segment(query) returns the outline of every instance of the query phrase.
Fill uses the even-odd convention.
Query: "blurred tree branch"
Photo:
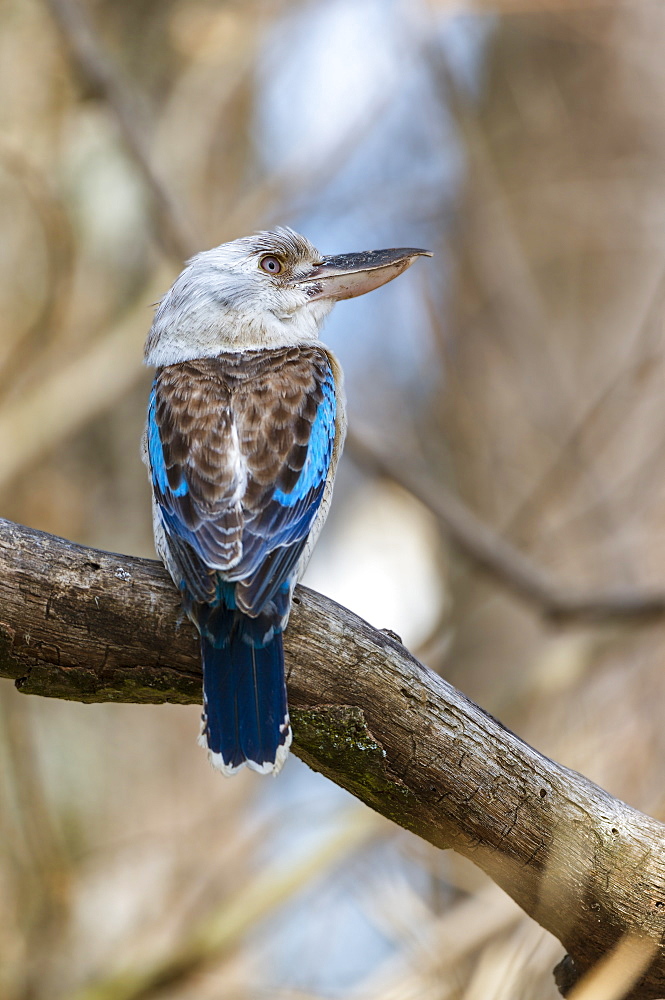
[[[629,589],[592,593],[582,593],[561,584],[483,521],[457,496],[440,483],[435,485],[416,473],[404,456],[389,456],[366,435],[350,431],[346,443],[346,451],[358,465],[390,480],[409,492],[438,519],[451,542],[479,569],[514,595],[532,606],[546,618],[561,623],[643,622],[660,619],[665,615],[665,592]]]
[[[655,942],[640,953],[649,967],[628,996],[648,1000],[665,996],[665,826],[618,800],[582,776],[542,756],[414,658],[395,640],[318,594],[299,587],[286,640],[289,692],[294,720],[296,754],[391,820],[442,848],[454,848],[484,869],[527,913],[559,938],[570,954],[559,968],[558,983],[565,990],[627,934]],[[201,695],[197,638],[179,607],[178,596],[161,565],[153,561],[95,550],[0,520],[0,676],[12,677],[23,692],[87,702],[100,701],[199,703]]]
[[[118,66],[99,40],[94,24],[85,7],[76,0],[46,0],[54,20],[70,53],[74,67],[89,89],[106,103],[114,116],[128,149],[139,169],[153,201],[155,229],[162,247],[167,254],[180,259],[190,256],[200,248],[184,215],[152,161],[149,137],[140,107],[136,90],[127,85]]]

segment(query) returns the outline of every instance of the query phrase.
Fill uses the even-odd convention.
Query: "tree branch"
[[[665,826],[616,799],[579,774],[545,758],[411,656],[394,638],[373,628],[334,602],[302,587],[298,589],[285,644],[296,751],[302,759],[384,815],[441,848],[454,848],[484,869],[527,913],[560,939],[570,955],[560,967],[558,983],[566,989],[628,931],[658,941],[655,957],[630,997],[648,1000],[665,997]],[[0,520],[0,676],[12,677],[23,692],[83,701],[200,703],[201,683],[196,633],[180,610],[177,594],[160,563],[101,552]]]
[[[350,431],[347,435],[345,451],[357,464],[393,482],[410,493],[437,518],[450,540],[465,557],[503,588],[532,607],[548,620],[562,624],[644,623],[661,620],[665,617],[665,592],[661,590],[629,588],[595,592],[583,592],[561,583],[483,521],[457,496],[440,483],[430,483],[410,469],[404,456],[394,457],[383,453],[363,435]]]
[[[128,149],[140,171],[147,189],[153,200],[155,230],[165,252],[178,259],[189,256],[201,249],[184,215],[152,161],[145,125],[139,108],[136,91],[127,85],[118,65],[102,44],[90,15],[84,5],[76,0],[45,0],[70,54],[72,63],[81,78],[95,95],[101,97],[112,111]]]

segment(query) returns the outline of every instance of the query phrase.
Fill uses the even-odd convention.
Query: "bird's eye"
[[[276,275],[282,272],[283,268],[282,262],[274,255],[264,255],[260,260],[259,265],[261,269],[270,274]]]

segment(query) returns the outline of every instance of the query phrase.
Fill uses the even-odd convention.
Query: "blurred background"
[[[430,247],[436,255],[374,295],[338,305],[324,334],[345,368],[353,437],[340,470],[333,509],[305,582],[401,637],[417,655],[544,753],[584,773],[632,805],[665,819],[664,626],[553,626],[499,580],[488,580],[457,550],[440,518],[415,497],[450,492],[567,588],[658,587],[665,578],[664,328],[665,286],[665,7],[650,0],[450,0],[3,0],[0,13],[0,508],[2,516],[99,548],[152,556],[149,492],[138,451],[151,375],[140,363],[153,306],[192,252],[280,223],[302,230],[325,254],[398,245]],[[276,783],[248,773],[224,782],[196,746],[198,707],[61,704],[20,695],[7,680],[0,685],[0,996],[5,1000],[273,999],[282,1000],[554,1000],[551,970],[562,949],[469,864],[391,826],[292,757]],[[396,475],[377,475],[372,449],[391,462]]]

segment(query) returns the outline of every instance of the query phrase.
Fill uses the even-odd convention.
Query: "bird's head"
[[[222,352],[273,348],[315,340],[322,322],[337,301],[371,291],[402,273],[418,255],[431,255],[428,251],[412,248],[390,249],[325,257],[304,237],[286,227],[227,243],[193,257],[159,304],[146,344],[145,359],[148,365],[161,366],[197,358],[214,356]]]

